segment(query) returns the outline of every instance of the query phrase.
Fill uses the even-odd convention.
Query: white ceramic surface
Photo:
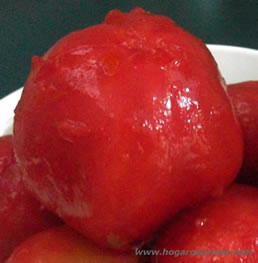
[[[231,46],[219,45],[208,45],[208,47],[214,56],[218,64],[220,70],[227,83],[233,83],[250,80],[258,80],[258,50]],[[12,133],[12,128],[14,112],[15,107],[21,95],[22,89],[20,89],[0,100],[0,136]]]
[[[223,76],[228,84],[233,83],[250,80],[258,80],[258,50],[232,46],[218,45],[208,45],[208,47],[212,53],[216,60],[220,70]]]

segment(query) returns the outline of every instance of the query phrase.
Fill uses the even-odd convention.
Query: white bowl
[[[208,47],[212,53],[216,60],[223,77],[225,78],[227,84],[235,83],[250,80],[258,80],[258,50],[246,48],[232,46],[218,45],[208,45]]]
[[[222,75],[228,84],[250,80],[258,80],[258,50],[255,50],[246,48],[230,46],[220,45],[208,45],[208,47],[212,53],[215,58],[217,62]],[[13,118],[14,114],[13,112],[18,101],[21,95],[22,88],[0,100],[0,136],[7,134],[11,134],[12,132]]]

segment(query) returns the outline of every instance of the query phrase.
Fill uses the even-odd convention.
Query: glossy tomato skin
[[[251,184],[258,186],[258,81],[248,81],[245,82],[228,85],[228,93],[232,101],[235,111],[237,117],[243,131],[244,143],[244,160],[243,165],[240,171],[240,174],[237,179],[239,182]]]
[[[12,136],[5,136],[0,138],[0,194],[1,192],[0,201],[0,262],[2,262],[9,256],[13,249],[29,236],[37,232],[60,223],[58,219],[44,208],[38,201],[34,199],[30,193],[26,190],[22,181],[20,173],[17,167],[14,155],[12,141]]]
[[[64,225],[64,226],[55,227],[42,232],[38,233],[24,241],[21,245],[16,248],[6,263],[33,263],[37,262],[44,263],[117,263],[138,263],[140,258],[132,254],[120,253],[116,251],[107,250],[97,247],[91,243],[82,236],[79,233]]]
[[[165,230],[158,240],[153,250],[159,250],[162,255],[153,257],[151,262],[160,263],[211,263],[215,262],[224,263],[254,263],[258,262],[258,227],[257,223],[258,213],[258,189],[252,186],[233,184],[224,194],[222,197],[209,200],[205,202],[196,208],[186,210],[177,216]],[[215,254],[215,250],[222,254],[225,253],[224,255]],[[190,251],[187,255],[185,251]],[[203,251],[198,255],[199,251]]]
[[[126,14],[116,10],[110,12],[102,24],[72,33],[59,41],[41,58],[34,56],[32,70],[26,83],[22,98],[17,107],[14,126],[16,153],[23,171],[26,183],[35,196],[73,227],[102,246],[123,249],[137,246],[147,239],[167,220],[182,208],[210,196],[222,193],[224,188],[234,180],[242,160],[242,140],[240,128],[236,122],[216,64],[208,50],[200,40],[185,32],[166,17],[152,15],[138,8]]]

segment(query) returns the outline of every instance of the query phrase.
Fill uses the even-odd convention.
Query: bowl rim
[[[241,52],[249,53],[251,55],[258,55],[258,49],[251,48],[247,47],[237,46],[232,45],[216,44],[208,44],[210,43],[206,44],[207,47],[212,49],[213,50],[217,49],[215,50],[221,51],[223,50],[227,52],[237,52],[237,53]]]

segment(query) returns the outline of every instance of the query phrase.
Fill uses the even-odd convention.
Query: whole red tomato
[[[159,256],[153,256],[151,262],[160,263],[240,263],[254,263],[258,262],[258,226],[257,222],[258,216],[258,190],[256,187],[234,184],[225,193],[222,197],[209,200],[203,203],[199,207],[184,211],[175,218],[158,239],[157,243],[149,253],[155,253]],[[139,255],[147,252],[137,250]]]
[[[234,180],[242,162],[242,135],[239,127],[235,120],[229,100],[223,88],[223,81],[218,71],[216,63],[205,45],[198,39],[183,30],[167,17],[150,14],[138,8],[126,14],[116,10],[111,11],[102,24],[90,27],[70,34],[59,41],[41,58],[34,56],[32,70],[26,82],[24,92],[16,110],[14,130],[16,154],[24,173],[24,179],[30,191],[45,205],[60,216],[65,222],[102,246],[125,249],[140,245],[144,241],[165,222],[182,208],[198,202],[211,195],[221,194],[226,186]]]
[[[242,183],[247,183],[252,184],[258,186],[258,81],[248,81],[245,82],[228,85],[228,93],[232,101],[235,111],[236,115],[241,127],[243,132],[244,142],[244,161],[242,166],[237,180]]]

